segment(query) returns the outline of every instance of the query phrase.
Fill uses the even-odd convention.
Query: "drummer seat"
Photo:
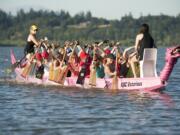
[[[140,76],[141,78],[146,77],[157,77],[156,65],[157,57],[157,49],[155,48],[146,48],[145,50],[144,48],[143,60],[139,62],[140,64]]]

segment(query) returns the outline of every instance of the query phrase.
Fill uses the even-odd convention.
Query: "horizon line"
[[[67,13],[72,17],[76,16],[77,15],[82,13],[87,14],[89,12],[91,13],[92,17],[105,19],[108,20],[120,20],[124,17],[130,16],[134,19],[138,19],[142,17],[155,16],[163,16],[176,17],[180,16],[180,13],[179,13],[175,15],[169,15],[164,13],[160,13],[155,15],[150,13],[145,15],[142,14],[144,13],[139,13],[139,15],[140,16],[136,17],[131,13],[133,12],[126,13],[122,16],[119,18],[109,18],[97,16],[94,16],[91,11],[83,11],[83,10],[78,12],[73,15],[72,16],[72,12],[71,14],[70,11],[63,9],[58,10],[46,9],[37,9],[37,10],[33,8],[26,9],[26,10],[22,8],[19,9],[15,11],[17,12],[13,13],[11,12],[13,11],[6,11],[2,9],[0,9],[0,11],[6,12],[5,13],[13,16],[17,16],[17,13],[21,11],[22,11],[27,14],[28,13],[32,10],[36,12],[43,11],[43,12],[47,11],[48,13],[53,12],[57,15],[61,13],[63,11]]]

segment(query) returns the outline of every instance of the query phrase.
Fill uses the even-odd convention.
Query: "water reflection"
[[[135,103],[147,106],[151,105],[155,100],[160,100],[164,103],[163,104],[168,106],[169,107],[173,107],[174,105],[174,103],[170,95],[169,95],[165,92],[161,90],[157,91],[138,90],[134,91],[115,91],[107,90],[89,89],[75,88],[71,87],[71,88],[55,86],[46,86],[31,84],[22,84],[18,83],[10,76],[0,77],[0,84],[7,84],[12,86],[15,87],[19,85],[23,86],[28,88],[28,90],[36,89],[40,89],[40,91],[44,89],[48,91],[49,94],[60,94],[65,95],[70,97],[79,98],[95,98],[101,96],[108,98],[108,97],[110,98],[114,97],[121,96],[127,97],[127,100],[132,101]],[[32,95],[34,94],[32,90]],[[35,93],[37,93],[36,91]]]
[[[180,124],[180,118],[179,111],[180,113],[179,83],[180,77],[179,62],[177,63],[169,81],[169,85],[161,92],[136,91],[128,92],[123,91],[117,92],[96,90],[94,89],[89,90],[73,88],[51,87],[40,86],[31,84],[30,85],[18,84],[14,81],[14,76],[7,77],[3,70],[10,66],[10,62],[3,58],[9,58],[9,48],[1,48],[0,59],[0,114],[0,134],[26,135],[37,134],[47,135],[52,134],[79,134],[77,135],[91,134],[98,135],[103,134],[108,135],[131,134],[179,134]],[[164,48],[159,50],[158,55],[159,62],[158,63],[158,70],[162,69],[164,62]],[[20,59],[22,53],[17,53],[23,51],[23,48],[13,48]]]
[[[0,89],[0,105],[1,111],[0,126],[3,132],[10,134],[14,133],[22,135],[30,133],[51,134],[60,133],[73,134],[85,134],[83,133],[102,134],[139,133],[149,132],[150,129],[157,133],[155,126],[159,126],[159,130],[164,131],[164,126],[169,125],[169,121],[172,125],[171,117],[171,113],[169,113],[169,108],[173,103],[171,97],[165,92],[159,92],[137,91],[129,92],[121,91],[115,93],[111,91],[104,91],[93,89],[89,90],[72,88],[48,87],[33,85],[16,84],[6,80],[6,81],[0,83],[2,85],[2,89]]]

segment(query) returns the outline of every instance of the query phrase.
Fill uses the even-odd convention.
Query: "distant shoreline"
[[[171,46],[169,45],[180,43],[180,35],[179,31],[180,23],[180,14],[176,16],[170,16],[161,14],[159,15],[153,15],[141,16],[138,18],[134,18],[131,14],[123,16],[120,20],[113,20],[102,18],[94,17],[90,11],[77,14],[72,16],[67,12],[63,11],[57,12],[45,10],[35,10],[31,9],[28,13],[23,10],[20,10],[19,14],[12,17],[12,15],[3,11],[0,12],[0,16],[5,16],[0,19],[0,44],[4,45],[17,46],[25,46],[26,44],[27,37],[29,33],[29,27],[34,24],[38,26],[39,29],[37,37],[40,39],[46,37],[51,41],[58,42],[60,41],[63,42],[67,40],[78,40],[84,42],[84,43],[97,41],[110,40],[119,41],[122,45],[129,46],[133,46],[135,41],[136,36],[140,28],[143,23],[148,23],[150,27],[150,32],[157,46]]]
[[[0,44],[0,47],[22,47],[24,46],[17,45],[13,44],[15,45],[11,44]]]
[[[22,47],[26,45],[26,42],[22,40],[18,39],[17,40],[3,39],[5,40],[0,40],[0,46],[3,47]]]

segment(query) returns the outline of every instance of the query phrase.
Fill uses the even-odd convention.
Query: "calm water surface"
[[[109,92],[90,90],[66,89],[54,87],[44,87],[29,85],[19,85],[13,82],[14,74],[7,75],[6,70],[10,65],[10,58],[9,54],[10,48],[0,47],[0,135],[29,135],[33,134],[44,135],[84,135],[88,134],[93,135],[108,135],[131,134],[161,134],[166,135],[180,134],[180,62],[177,63],[169,81],[169,84],[164,91],[160,93],[124,92],[113,94]],[[164,54],[165,48],[160,48],[158,54],[158,72],[164,66]],[[13,48],[18,58],[22,57],[22,48]],[[11,77],[13,79],[6,79]]]

